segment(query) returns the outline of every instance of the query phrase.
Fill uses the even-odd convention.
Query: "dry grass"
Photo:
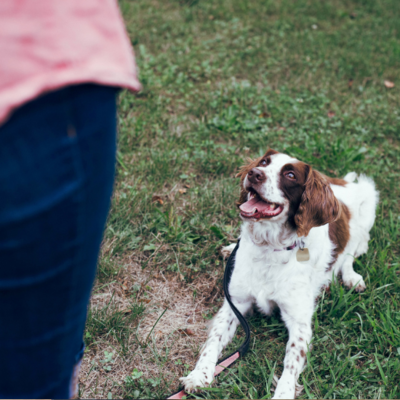
[[[91,301],[91,309],[103,309],[112,301],[117,310],[129,312],[132,288],[140,286],[140,290],[134,295],[146,304],[146,310],[136,328],[132,328],[128,343],[136,347],[135,351],[129,351],[124,354],[118,342],[111,336],[99,339],[87,349],[82,365],[79,381],[81,398],[105,398],[111,389],[114,397],[123,396],[125,379],[135,369],[142,372],[145,379],[160,375],[160,370],[162,366],[164,379],[172,382],[172,392],[178,384],[178,377],[182,376],[187,365],[193,368],[200,347],[205,341],[207,334],[207,321],[204,317],[221,294],[216,285],[219,276],[206,276],[188,284],[175,275],[166,276],[161,272],[144,269],[137,262],[127,261],[123,266],[114,282],[98,292],[95,288]],[[105,352],[114,352],[113,363],[104,363]],[[102,367],[106,364],[111,365],[111,370],[107,371]],[[192,293],[198,293],[195,298]]]

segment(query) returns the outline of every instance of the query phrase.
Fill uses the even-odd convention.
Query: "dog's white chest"
[[[296,261],[296,249],[290,250],[274,251],[265,253],[260,251],[258,247],[245,244],[241,249],[239,248],[236,260],[234,273],[231,282],[231,296],[243,301],[250,300],[266,313],[269,314],[273,303],[280,305],[290,303],[296,303],[301,302],[304,296],[308,297],[315,290],[310,290],[310,286],[313,286],[315,273],[312,267]]]
[[[249,291],[251,296],[257,302],[262,299],[262,301],[268,299],[273,300],[282,292],[282,288],[289,284],[290,286],[293,278],[293,274],[287,273],[292,269],[292,264],[288,261],[296,255],[292,252],[288,252],[284,254],[271,253],[266,255],[256,255],[247,261],[247,265],[240,263],[237,264],[237,268],[242,270],[239,273],[243,288],[244,286]]]

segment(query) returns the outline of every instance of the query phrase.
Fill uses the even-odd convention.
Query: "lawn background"
[[[204,309],[201,322],[204,326],[221,304],[224,261],[219,254],[220,247],[234,241],[239,233],[240,222],[235,204],[238,194],[237,168],[249,157],[257,157],[270,147],[297,157],[330,176],[341,177],[351,170],[373,177],[381,194],[368,253],[355,261],[355,270],[363,275],[367,288],[366,293],[358,294],[334,283],[320,298],[315,312],[313,348],[299,382],[306,387],[301,398],[400,398],[400,300],[399,296],[400,168],[400,2],[396,0],[248,0],[121,0],[120,5],[137,59],[143,91],[137,95],[122,91],[119,103],[119,142],[116,189],[105,235],[94,298],[112,294],[105,304],[92,303],[85,335],[88,348],[86,359],[87,364],[80,376],[80,397],[137,398],[161,398],[177,389],[179,376],[192,369],[202,342],[184,326],[177,326],[168,338],[191,339],[185,358],[172,360],[168,355],[173,346],[154,339],[155,328],[144,341],[138,334],[144,316],[152,311],[149,306],[153,287],[129,281],[129,265],[135,264],[152,279],[159,273],[183,289],[192,291],[194,305],[199,298]],[[218,380],[209,391],[197,396],[211,398],[270,398],[273,373],[280,374],[287,340],[287,332],[277,313],[270,319],[257,315],[251,319],[252,341],[248,355]],[[201,280],[212,282],[207,299],[198,290]],[[129,307],[122,310],[114,300],[121,295]],[[243,340],[240,328],[230,350]],[[131,358],[139,350],[143,356],[140,363]],[[146,370],[146,363],[157,364],[158,370]],[[386,88],[385,79],[395,84],[395,88]],[[96,372],[96,385],[89,377]]]

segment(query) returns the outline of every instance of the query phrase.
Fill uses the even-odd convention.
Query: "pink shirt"
[[[116,0],[0,0],[0,124],[6,120],[15,108],[45,92],[68,85],[89,82],[128,88],[137,92],[141,87],[137,77],[133,51],[117,5]]]

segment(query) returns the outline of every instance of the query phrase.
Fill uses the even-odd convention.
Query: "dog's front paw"
[[[225,246],[221,249],[221,253],[224,259],[228,258],[229,257],[236,246],[236,243],[233,243],[233,244],[226,246]]]
[[[345,286],[351,288],[355,286],[355,291],[358,292],[362,292],[366,289],[366,285],[361,275],[353,271],[350,272],[346,274],[343,274],[342,278]]]
[[[207,375],[207,373],[199,370],[194,370],[186,377],[184,377],[180,378],[180,380],[184,386],[185,391],[189,393],[197,391],[198,389],[206,387],[210,385],[212,381],[212,377]]]
[[[272,398],[273,399],[295,399],[295,391],[290,387],[283,387],[285,386],[281,384],[276,387],[274,395]]]
[[[274,375],[272,384],[275,386],[275,391],[273,388],[272,391],[274,391],[274,395],[271,399],[294,399],[301,394],[302,390],[303,390],[303,386],[298,384],[296,381],[293,389],[293,385],[289,382],[283,382],[276,376],[278,375]]]

